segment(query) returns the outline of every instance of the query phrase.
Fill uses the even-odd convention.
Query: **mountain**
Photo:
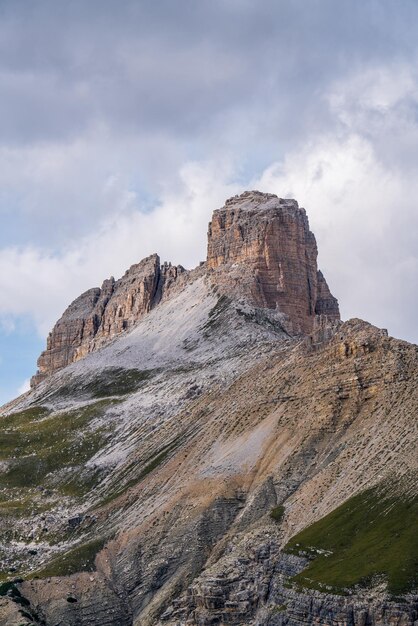
[[[247,192],[239,196],[228,200],[223,208],[214,212],[208,235],[208,249],[205,273],[208,281],[218,293],[243,299],[260,309],[277,309],[286,316],[286,328],[292,334],[311,332],[317,315],[325,314],[331,319],[339,319],[338,303],[331,294],[322,273],[316,269],[317,250],[315,238],[310,231],[306,213],[294,200],[284,200],[270,194]],[[171,295],[174,287],[193,281],[196,271],[186,272],[182,266],[160,265],[159,255],[155,254],[132,266],[118,282],[112,277],[104,282],[101,288],[89,289],[69,306],[48,337],[47,347],[38,360],[39,371],[32,379],[32,387],[36,385],[50,374],[85,356],[121,333],[134,327],[141,318]]]
[[[117,282],[112,278],[76,299],[56,324],[39,359],[31,391],[1,408],[0,543],[0,624],[163,626],[231,624],[268,625],[333,624],[413,626],[418,621],[417,470],[416,438],[418,347],[387,336],[387,332],[360,320],[341,321],[337,302],[317,266],[317,247],[304,210],[296,202],[260,192],[244,192],[214,212],[208,231],[207,260],[194,270],[163,264],[156,254],[133,266]]]

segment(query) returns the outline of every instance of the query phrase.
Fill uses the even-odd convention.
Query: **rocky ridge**
[[[139,319],[159,303],[179,275],[185,272],[183,266],[173,266],[168,263],[161,265],[159,256],[155,254],[128,269],[123,277],[117,281],[112,277],[104,281],[101,288],[93,288],[82,294],[71,304],[58,321],[48,337],[46,350],[38,358],[38,371],[31,381],[33,387],[47,376],[94,351],[119,334],[132,328]]]

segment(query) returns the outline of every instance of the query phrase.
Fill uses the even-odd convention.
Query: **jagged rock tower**
[[[252,191],[233,198],[213,214],[209,227],[207,260],[191,271],[163,263],[156,254],[131,267],[120,280],[110,279],[79,297],[58,321],[39,360],[36,387],[0,409],[2,450],[0,480],[0,624],[36,624],[40,626],[211,626],[215,624],[271,626],[331,625],[418,626],[418,587],[414,525],[418,512],[418,478],[417,465],[418,347],[390,337],[387,332],[358,319],[340,322],[338,306],[317,266],[317,247],[304,210],[294,201]]]
[[[253,191],[247,191],[226,201],[224,207],[214,211],[208,232],[207,262],[198,271],[206,271],[208,283],[217,288],[218,292],[247,301],[259,308],[275,309],[282,313],[287,332],[294,335],[312,333],[316,316],[326,316],[332,320],[339,319],[338,301],[331,294],[324,277],[317,267],[317,245],[305,211],[295,200],[279,198],[275,195]],[[159,256],[155,254],[132,266],[117,282],[113,277],[103,282],[102,288],[93,288],[81,295],[69,306],[48,337],[46,349],[38,359],[38,371],[31,381],[34,386],[52,373],[94,351],[119,334],[130,329],[168,294],[181,275],[185,282],[189,273],[181,266],[161,265]]]
[[[332,319],[339,319],[338,301],[332,295],[322,274],[317,268],[317,249],[315,237],[310,230],[306,213],[295,200],[281,199],[275,195],[251,191],[229,199],[221,209],[214,211],[208,234],[207,269],[212,272],[214,282],[224,291],[250,300],[254,305],[264,308],[277,309],[287,316],[293,333],[312,333],[315,315],[326,315]]]

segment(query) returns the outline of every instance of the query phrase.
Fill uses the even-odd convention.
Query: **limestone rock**
[[[221,209],[215,211],[209,227],[207,265],[212,272],[212,279],[222,292],[237,295],[250,300],[256,306],[277,309],[287,315],[292,333],[308,333],[312,331],[316,314],[324,314],[333,319],[339,319],[339,310],[337,301],[331,294],[322,273],[317,270],[317,249],[315,237],[310,230],[305,210],[299,207],[296,200],[279,198],[275,195],[252,191],[229,199]]]
[[[50,374],[83,357],[90,352],[99,348],[105,343],[119,334],[129,329],[145,314],[160,301],[164,293],[176,279],[178,275],[186,271],[180,266],[175,267],[169,264],[160,265],[160,257],[155,254],[130,267],[122,278],[116,281],[113,277],[104,281],[102,287],[90,289],[75,300],[68,308],[48,336],[46,349],[38,359],[38,373],[30,380],[33,387]]]
[[[322,591],[294,587],[291,578],[307,565],[304,556],[282,551],[289,539],[366,489],[386,486],[400,501],[418,494],[416,463],[416,408],[418,404],[418,347],[389,337],[386,332],[358,319],[327,324],[325,314],[317,315],[315,333],[304,338],[286,336],[274,323],[276,312],[218,296],[202,266],[197,276],[166,266],[152,308],[136,322],[132,333],[119,333],[105,346],[50,377],[44,384],[0,410],[4,447],[0,525],[2,571],[14,579],[28,615],[37,615],[39,626],[203,626],[229,624],[256,626],[299,626],[303,624],[370,626],[416,626],[418,617],[417,589],[395,598],[386,592],[381,578],[364,589],[349,588],[348,595],[338,596],[327,584]],[[18,617],[7,599],[0,603],[0,617]],[[270,517],[277,505],[285,509],[282,519]],[[81,517],[82,521],[70,530],[68,520]]]

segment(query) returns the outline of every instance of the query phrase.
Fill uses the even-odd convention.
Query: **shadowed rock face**
[[[305,210],[299,207],[295,200],[281,199],[274,195],[251,191],[229,199],[223,208],[215,211],[208,231],[208,269],[212,271],[214,281],[224,293],[232,293],[250,300],[256,306],[279,310],[288,316],[291,332],[309,334],[313,328],[315,315],[325,314],[332,319],[339,319],[339,310],[337,301],[331,294],[322,273],[317,270],[317,249],[315,237],[310,230]]]
[[[283,200],[274,195],[251,191],[227,200],[224,208],[214,211],[208,234],[207,274],[211,283],[221,293],[244,299],[259,308],[276,309],[285,316],[283,324],[289,334],[311,334],[317,314],[333,320],[339,319],[338,301],[331,294],[322,273],[317,270],[317,250],[315,238],[311,232],[305,210],[298,207],[296,200]],[[118,282],[112,277],[104,282],[101,288],[89,289],[71,304],[57,323],[47,339],[47,347],[38,360],[38,371],[31,381],[31,385],[35,386],[49,375],[101,347],[107,342],[132,327],[162,299],[182,273],[187,282],[189,274],[180,266],[160,265],[159,255],[155,254],[132,266]]]

